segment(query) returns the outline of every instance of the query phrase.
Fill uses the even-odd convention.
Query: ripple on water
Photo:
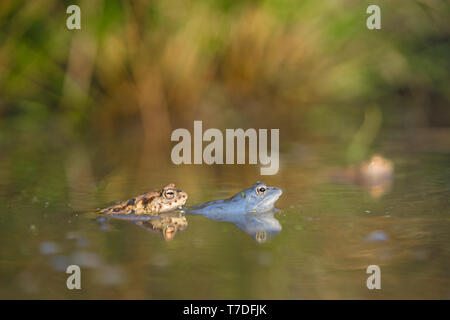
[[[97,254],[89,252],[83,251],[76,251],[70,255],[70,262],[77,265],[81,267],[92,268],[96,268],[100,267],[103,263],[101,257]]]
[[[105,285],[109,285],[114,286],[123,284],[127,279],[127,274],[125,270],[121,267],[116,265],[114,266],[105,266],[101,268],[97,269],[96,273],[95,274],[95,281],[98,283]]]
[[[370,242],[383,242],[387,241],[389,237],[388,236],[385,232],[381,231],[374,231],[365,237],[365,241]]]
[[[60,252],[60,249],[58,244],[54,242],[49,241],[45,241],[40,243],[39,250],[41,254],[46,255],[56,254],[56,253]]]

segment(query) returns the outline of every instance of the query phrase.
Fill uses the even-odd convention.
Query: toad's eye
[[[256,193],[259,195],[264,195],[267,190],[267,187],[263,185],[259,186],[258,186],[256,190]]]
[[[171,199],[175,198],[176,194],[176,191],[171,189],[169,189],[164,191],[163,195],[165,198],[170,200]]]

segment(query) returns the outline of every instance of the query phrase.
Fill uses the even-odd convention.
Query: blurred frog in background
[[[332,174],[332,179],[340,181],[349,182],[353,183],[363,188],[368,190],[369,194],[374,198],[378,198],[387,193],[390,189],[394,175],[394,165],[391,161],[379,155],[374,155],[367,161],[365,161],[342,170],[338,170]]]

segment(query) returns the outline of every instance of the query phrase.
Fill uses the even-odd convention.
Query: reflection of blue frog
[[[232,213],[224,214],[226,213],[216,214],[204,214],[205,217],[212,220],[228,222],[233,223],[241,230],[252,236],[257,242],[262,243],[281,232],[282,228],[281,224],[274,216],[274,211],[268,211],[270,212],[258,213]]]
[[[241,230],[251,235],[257,241],[261,243],[272,237],[280,232],[282,228],[280,223],[274,216],[274,204],[282,194],[282,190],[276,187],[267,187],[265,184],[258,182],[254,186],[239,193],[228,199],[217,200],[193,206],[188,209],[188,213],[201,215],[209,219],[219,221],[232,222]]]

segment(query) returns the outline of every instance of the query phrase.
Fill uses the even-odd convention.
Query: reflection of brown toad
[[[134,223],[148,230],[161,232],[165,240],[172,240],[177,232],[185,230],[187,228],[188,224],[186,217],[181,213],[162,213],[155,219],[144,221],[138,221]]]
[[[183,211],[173,211],[175,212],[162,213],[157,216],[145,215],[122,214],[108,215],[104,215],[96,219],[100,224],[101,229],[107,231],[111,227],[109,223],[112,220],[121,220],[129,222],[151,231],[159,231],[162,233],[165,240],[172,240],[177,232],[185,230],[188,225],[188,223]]]

